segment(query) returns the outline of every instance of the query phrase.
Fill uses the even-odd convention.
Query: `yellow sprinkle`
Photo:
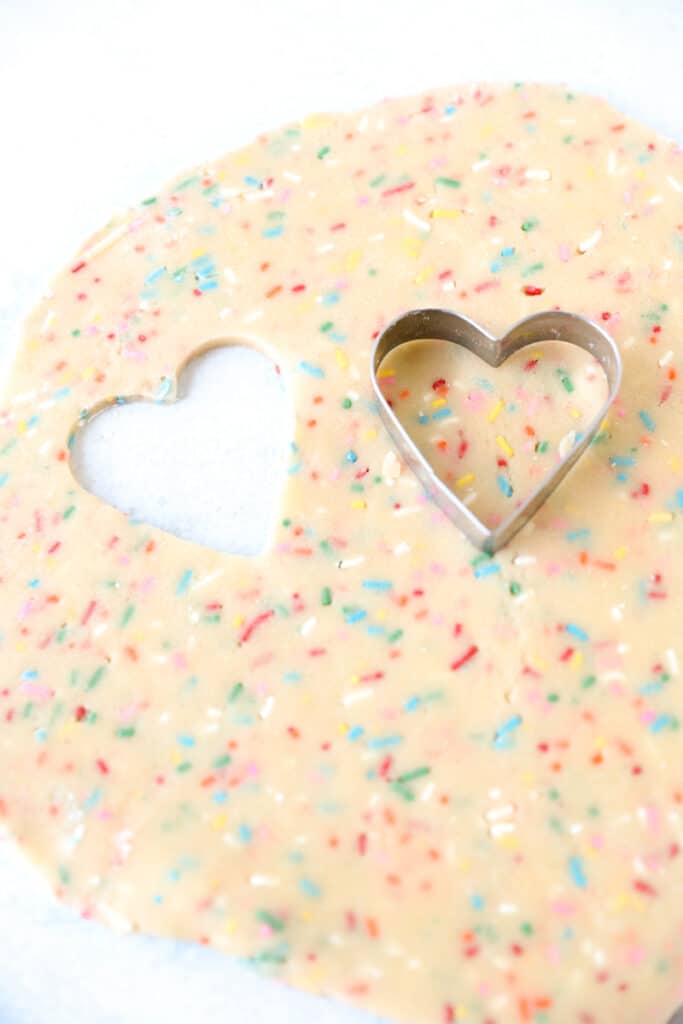
[[[386,368],[384,369],[380,369],[377,375],[380,379],[394,376],[395,372],[393,368]]]
[[[583,663],[583,656],[582,651],[576,650],[572,656],[570,663],[574,669],[579,670]]]
[[[232,935],[236,933],[238,927],[238,923],[236,919],[232,918],[226,922],[225,927],[225,934]]]
[[[492,423],[496,420],[500,413],[504,408],[505,402],[501,399],[500,398],[496,404],[493,407],[489,413],[488,417],[488,421]]]
[[[385,621],[387,616],[386,610],[381,609],[376,612],[376,617],[378,621]]]
[[[496,840],[500,846],[510,850],[516,850],[519,846],[519,838],[514,834],[507,833],[502,835]]]
[[[26,421],[22,421],[18,423],[17,428],[17,433],[22,434],[26,432],[27,428],[27,426]]]
[[[233,626],[238,627],[242,626],[245,621],[245,616],[242,614],[238,614],[233,618],[232,622]]]
[[[339,727],[339,731],[341,735],[346,735],[349,731],[350,727],[349,727],[348,723],[340,723]]]
[[[347,369],[349,364],[348,363],[348,359],[345,353],[342,349],[338,348],[335,351],[336,359],[338,366],[342,369]]]
[[[361,682],[361,678],[358,674],[354,674],[351,678],[351,684],[353,685],[357,685]]]
[[[669,512],[654,512],[649,515],[648,521],[654,524],[670,522],[673,520],[673,513]]]
[[[430,218],[439,218],[456,219],[461,215],[461,211],[456,209],[440,208],[435,208],[430,211]]]
[[[456,480],[456,487],[465,486],[475,481],[475,477],[473,473],[469,473],[464,475]]]
[[[215,816],[211,821],[211,826],[214,830],[219,831],[225,828],[228,819],[227,814],[223,813]]]
[[[501,434],[496,437],[496,442],[501,449],[508,458],[514,456],[514,451],[508,442]]]
[[[377,436],[377,431],[374,427],[363,431],[363,440],[369,441],[374,440]]]
[[[345,263],[347,271],[354,271],[359,265],[362,258],[362,250],[353,250],[347,254]]]
[[[404,250],[410,255],[417,259],[422,251],[423,243],[420,239],[413,237],[407,236],[403,238],[401,243]]]
[[[571,415],[574,419],[578,419],[582,417],[582,412],[578,409],[574,407],[573,407],[569,409]]]
[[[627,547],[622,545],[615,550],[614,555],[614,559],[621,560],[626,555],[628,551]]]
[[[196,249],[191,253],[191,258],[193,261],[202,257],[206,254],[206,250],[202,249]]]
[[[427,266],[417,273],[414,278],[414,283],[419,285],[425,282],[431,277],[433,273],[433,269],[431,266]]]
[[[305,130],[317,129],[324,128],[334,123],[328,114],[315,114],[315,113],[305,117],[301,123],[301,127]]]
[[[358,510],[363,510],[367,508],[367,502],[362,499],[354,499],[351,503],[351,507]]]
[[[433,408],[438,408],[446,405],[446,399],[442,398],[437,399],[433,400],[432,405]]]

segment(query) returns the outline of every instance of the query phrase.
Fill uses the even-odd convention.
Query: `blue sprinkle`
[[[470,899],[470,903],[473,909],[478,910],[482,910],[485,905],[485,901],[483,897],[477,894],[473,894]]]
[[[496,477],[499,488],[506,497],[511,497],[513,493],[513,489],[509,482],[505,478],[500,475]]]
[[[340,300],[340,295],[337,293],[331,293],[322,298],[322,304],[327,306],[337,304]]]
[[[305,361],[301,361],[299,364],[299,368],[310,375],[317,378],[321,378],[325,376],[324,370]]]
[[[40,673],[35,669],[24,670],[21,677],[23,681],[31,681],[37,679]]]
[[[349,730],[348,735],[348,739],[354,742],[360,738],[364,734],[364,729],[360,726],[354,726]]]
[[[500,572],[500,565],[494,562],[490,562],[479,566],[475,569],[474,574],[475,578],[480,579]]]
[[[364,579],[362,584],[363,588],[370,590],[389,591],[393,586],[393,582],[386,580]]]
[[[53,397],[54,401],[60,400],[68,396],[71,390],[70,387],[65,387],[55,393]]]
[[[581,641],[588,641],[589,635],[580,627],[576,625],[570,623],[565,626],[566,631],[577,639]]]
[[[214,279],[200,281],[197,286],[199,291],[203,293],[218,288],[218,282]]]
[[[145,282],[148,285],[153,283],[166,273],[166,268],[162,266],[158,268],[153,271],[146,277]]]
[[[224,804],[228,799],[228,793],[222,790],[219,790],[214,793],[212,798],[214,802],[220,804]]]
[[[102,795],[100,788],[95,788],[89,796],[85,799],[83,806],[84,811],[88,811],[95,807],[100,802]]]
[[[679,508],[683,508],[683,489],[679,489],[676,494],[676,498],[677,504]]]
[[[629,467],[635,465],[635,460],[630,456],[617,456],[615,455],[610,457],[610,464],[614,467]]]
[[[28,585],[31,589],[35,589],[40,586],[41,581],[37,578],[33,578],[35,579],[30,580],[28,584]]]
[[[186,593],[193,576],[193,570],[188,569],[183,572],[175,594],[181,596]]]
[[[361,621],[367,617],[367,612],[362,609],[358,609],[354,611],[349,613],[348,613],[345,620],[348,624],[352,624],[356,622]]]
[[[176,739],[179,745],[186,747],[191,747],[195,746],[196,742],[194,738],[188,735],[177,735]]]
[[[581,528],[570,531],[566,534],[566,539],[571,542],[584,539],[590,536],[590,532],[591,532],[589,528]]]
[[[500,260],[496,259],[491,263],[490,268],[491,272],[495,273],[499,272],[502,268],[502,264]]]
[[[0,473],[0,487],[2,487],[6,484],[9,479],[9,473],[7,472],[3,472],[5,473]]]
[[[357,462],[358,458],[357,454],[352,450],[348,450],[345,457],[348,462],[353,463]]]
[[[252,186],[261,187],[261,181],[257,178],[251,175],[246,175],[244,178],[245,183]]]
[[[429,422],[429,419],[427,415],[421,412],[418,416],[418,420],[421,425],[423,425]]]
[[[654,735],[659,733],[672,724],[672,719],[670,715],[662,714],[655,719],[650,726],[650,730]]]
[[[285,231],[285,225],[279,224],[266,229],[261,233],[264,238],[274,238],[279,236]]]
[[[642,409],[639,413],[639,417],[648,431],[653,432],[655,429],[655,425],[654,421],[649,413]]]
[[[420,706],[421,702],[420,698],[418,696],[414,696],[407,701],[404,706],[404,710],[408,713],[412,713]]]
[[[241,824],[238,829],[238,834],[239,838],[243,843],[247,843],[251,842],[253,836],[253,832],[251,828],[246,824]]]
[[[638,693],[643,696],[651,696],[659,694],[664,690],[665,686],[664,682],[658,681],[652,681],[654,682],[647,683],[638,689]]]
[[[493,746],[497,748],[505,748],[509,746],[512,738],[512,734],[522,723],[522,718],[519,714],[511,718],[501,725],[496,731],[494,735]]]
[[[432,414],[432,420],[436,421],[444,419],[451,415],[452,415],[452,411],[449,407],[445,407],[438,410]]]
[[[303,894],[311,898],[319,898],[321,895],[321,891],[320,887],[310,880],[306,878],[300,879],[300,888]]]
[[[172,383],[171,379],[167,377],[163,377],[160,383],[155,396],[155,401],[162,402],[167,398],[172,388]]]
[[[584,889],[586,888],[588,884],[582,861],[579,857],[574,856],[569,859],[569,870],[573,881],[577,887]]]
[[[393,735],[395,736],[377,737],[368,741],[368,748],[378,750],[398,745],[403,742],[403,736]]]
[[[514,254],[515,250],[513,246],[507,246],[501,250],[501,257],[508,257]]]
[[[283,679],[286,683],[296,683],[302,679],[302,673],[295,671],[291,671],[284,674]]]

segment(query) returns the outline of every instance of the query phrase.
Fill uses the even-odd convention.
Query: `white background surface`
[[[348,109],[390,96],[463,81],[564,81],[574,89],[602,93],[626,113],[683,142],[683,0],[569,0],[486,0],[351,0],[329,3],[300,0],[194,0],[190,4],[171,0],[0,0],[0,384],[23,317],[49,280],[83,240],[117,210],[151,193],[180,170],[248,141],[256,133],[315,110]],[[360,1024],[369,1017],[262,982],[238,964],[207,951],[157,940],[121,937],[54,906],[38,878],[6,842],[0,842],[0,1024],[300,1024]],[[169,493],[166,501],[178,504],[178,522],[183,521],[182,493]],[[233,531],[219,546],[240,544]]]

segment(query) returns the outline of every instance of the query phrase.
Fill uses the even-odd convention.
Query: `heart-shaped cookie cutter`
[[[583,316],[563,311],[544,311],[519,320],[500,338],[495,337],[467,316],[447,309],[423,308],[409,311],[392,320],[377,337],[371,357],[371,377],[381,416],[401,456],[417,476],[427,493],[457,527],[479,548],[492,554],[506,544],[532,517],[572,468],[596,434],[619,390],[622,374],[622,360],[615,342],[601,327]],[[379,386],[377,374],[382,362],[389,352],[403,344],[419,339],[434,339],[452,342],[472,352],[492,367],[498,367],[512,354],[527,346],[550,340],[560,340],[576,345],[590,353],[601,365],[606,375],[609,392],[607,400],[568,453],[522,503],[493,530],[487,528],[479,519],[436,474],[392,411]]]

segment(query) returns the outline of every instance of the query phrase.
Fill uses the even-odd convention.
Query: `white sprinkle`
[[[546,181],[551,179],[552,175],[550,170],[543,168],[537,169],[527,169],[525,172],[525,177],[530,180]]]
[[[598,243],[601,238],[603,233],[602,228],[598,227],[593,234],[578,244],[577,249],[579,253],[584,254],[588,252]]]
[[[365,561],[365,556],[359,555],[354,557],[340,560],[337,564],[338,569],[347,569],[355,567],[361,564]]]
[[[616,621],[620,621],[623,619],[624,611],[623,613],[624,605],[622,604],[620,605],[616,605],[611,608],[611,612],[612,618]]]
[[[226,279],[229,283],[233,285],[238,282],[238,278],[233,269],[226,265],[223,269],[223,274]]]
[[[679,676],[679,663],[677,653],[673,648],[668,648],[665,653],[669,666],[672,675]]]
[[[375,691],[370,687],[366,687],[364,688],[356,689],[344,695],[342,699],[344,706],[350,705],[359,701],[367,699],[373,695]]]
[[[265,720],[269,717],[275,704],[275,699],[273,695],[270,695],[261,709],[259,713],[261,718]]]
[[[80,254],[82,260],[87,261],[111,246],[129,231],[129,223],[123,223],[88,249],[84,251]]]
[[[526,566],[536,564],[536,556],[528,555],[517,555],[513,560],[513,564],[517,566]]]
[[[422,231],[428,233],[432,230],[430,224],[418,217],[409,210],[403,210],[403,218],[408,222]]]
[[[565,458],[570,453],[574,446],[576,441],[576,435],[575,431],[570,431],[559,441],[558,450],[561,458]]]
[[[258,308],[245,315],[243,319],[245,323],[251,323],[263,317],[264,313],[263,309],[258,309]]]
[[[669,184],[673,187],[675,191],[679,192],[683,192],[683,184],[676,179],[672,176],[668,176],[666,180],[667,180]]]
[[[276,877],[257,874],[251,875],[249,880],[251,885],[255,887],[278,887],[280,884],[280,879]]]
[[[408,553],[412,550],[410,545],[404,541],[400,541],[393,549],[393,553],[398,556]]]
[[[317,619],[314,615],[304,622],[300,629],[300,634],[305,637],[308,636],[315,627],[317,623]]]
[[[611,150],[608,155],[607,168],[608,166],[608,173],[613,175],[616,171],[617,163],[616,152],[613,150]]]
[[[260,190],[252,192],[246,194],[245,197],[248,202],[258,201],[264,199],[272,198],[275,194],[273,190]]]
[[[290,171],[283,171],[283,177],[290,181],[297,183],[302,180],[302,176]]]
[[[55,314],[53,310],[49,310],[46,315],[41,326],[40,331],[41,335],[46,334],[55,319]]]
[[[471,169],[475,172],[477,172],[482,169],[490,165],[490,159],[483,159],[471,165]]]

